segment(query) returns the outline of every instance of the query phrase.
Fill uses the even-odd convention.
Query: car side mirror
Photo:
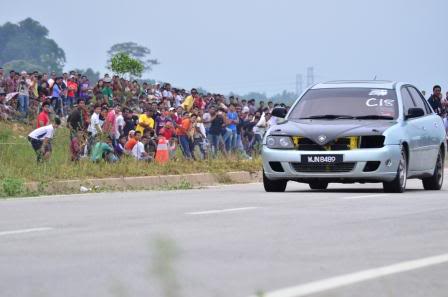
[[[273,116],[279,118],[285,118],[287,114],[287,112],[286,108],[281,107],[278,107],[274,108],[271,114]]]
[[[419,117],[424,116],[425,113],[423,109],[421,108],[409,108],[406,116],[404,117],[407,119],[415,118]]]

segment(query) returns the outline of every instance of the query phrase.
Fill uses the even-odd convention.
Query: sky
[[[272,94],[285,90],[296,91],[296,74],[303,75],[303,87],[307,86],[306,71],[308,67],[314,67],[314,82],[344,79],[386,79],[410,82],[430,92],[433,84],[441,84],[444,91],[448,88],[448,33],[446,15],[448,8],[448,1],[444,0],[224,0],[165,0],[161,1],[145,0],[107,1],[77,0],[72,2],[48,4],[30,0],[12,1],[1,0],[0,23],[17,22],[28,17],[35,19],[48,28],[51,36],[65,52],[67,60],[65,70],[90,67],[102,73],[106,72],[107,50],[115,43],[132,41],[151,48],[152,58],[156,58],[161,62],[152,71],[144,76],[185,88],[201,87],[213,92],[244,94],[252,90]]]

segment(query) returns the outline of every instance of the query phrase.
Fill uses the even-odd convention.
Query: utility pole
[[[296,94],[297,96],[301,94],[303,90],[303,78],[301,74],[297,74],[296,77]]]
[[[312,86],[310,85],[314,84],[314,67],[308,67],[307,70],[307,87]]]

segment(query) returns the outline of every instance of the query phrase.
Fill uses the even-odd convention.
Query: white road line
[[[343,197],[342,199],[346,200],[359,199],[369,198],[382,197],[389,196],[389,194],[375,194],[371,195],[367,195],[357,196],[353,196]]]
[[[448,253],[415,260],[402,262],[395,264],[357,272],[326,279],[305,284],[293,287],[285,288],[262,295],[265,297],[297,297],[306,296],[341,287],[373,279],[422,268],[434,265],[436,265],[448,262]]]
[[[54,228],[48,227],[41,227],[39,228],[22,229],[18,230],[2,231],[0,231],[0,236],[10,235],[27,233],[34,232],[39,232],[52,230]]]
[[[260,207],[245,207],[241,208],[236,208],[217,210],[212,210],[195,212],[191,212],[185,213],[188,215],[197,215],[214,214],[218,213],[235,212],[240,211],[251,210],[259,208]]]

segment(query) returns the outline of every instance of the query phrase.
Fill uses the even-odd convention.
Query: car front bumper
[[[391,181],[395,178],[401,154],[401,149],[400,145],[387,145],[381,148],[369,149],[360,149],[341,151],[305,151],[291,150],[271,149],[263,144],[262,153],[263,167],[265,174],[268,179],[275,180],[284,179],[305,182],[313,180],[326,180],[329,182],[376,182]],[[322,156],[339,154],[343,155],[343,162],[353,162],[355,167],[347,172],[334,172],[330,171],[312,172],[308,172],[298,171],[294,168],[293,163],[301,163],[301,155],[318,155]],[[376,170],[367,172],[365,170],[365,166],[368,161],[379,161],[380,165]],[[270,162],[280,162],[283,172],[279,172],[272,169]]]

